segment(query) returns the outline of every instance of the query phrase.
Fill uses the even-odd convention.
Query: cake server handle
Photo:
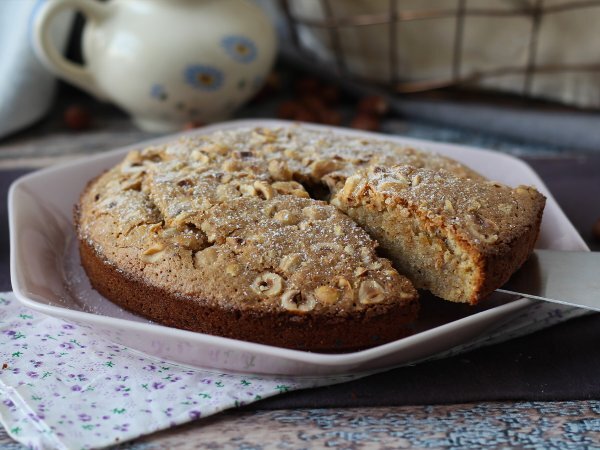
[[[501,289],[497,291],[566,305],[600,311],[600,252],[585,252],[545,250],[537,249],[524,264]]]

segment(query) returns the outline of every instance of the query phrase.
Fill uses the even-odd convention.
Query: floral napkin
[[[359,378],[359,375],[306,378],[277,377],[231,374],[191,368],[159,360],[95,336],[88,330],[22,307],[11,292],[0,295],[0,420],[12,438],[33,449],[83,449],[105,447],[259,400],[271,396],[294,390],[334,384]],[[523,335],[582,314],[582,310],[540,303],[525,311],[508,324],[477,340],[433,357],[442,357]]]

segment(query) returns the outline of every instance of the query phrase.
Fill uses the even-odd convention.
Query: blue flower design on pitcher
[[[223,72],[215,67],[206,65],[189,65],[184,72],[185,81],[194,88],[207,91],[217,91],[223,84],[224,80],[224,76]]]
[[[168,96],[166,90],[163,85],[159,84],[153,84],[150,89],[150,93],[151,97],[156,99],[160,101],[162,101],[166,100]]]
[[[253,41],[247,37],[241,36],[231,35],[223,38],[221,44],[231,58],[232,57],[236,62],[247,63],[253,62],[257,58],[258,52],[257,48]]]

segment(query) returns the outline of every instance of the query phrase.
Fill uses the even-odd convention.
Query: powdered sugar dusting
[[[382,161],[400,163],[412,160],[413,164],[455,167],[459,172],[470,173],[464,166],[441,156],[431,156],[387,142],[348,138],[296,128],[246,129],[218,132],[207,136],[182,138],[175,142],[130,153],[122,163],[101,177],[91,188],[82,201],[82,234],[104,252],[103,256],[133,273],[140,274],[154,285],[186,295],[197,296],[225,305],[233,301],[245,308],[279,309],[303,308],[336,310],[340,313],[369,307],[369,302],[395,302],[415,299],[415,293],[409,282],[395,271],[388,261],[375,255],[376,243],[357,225],[331,205],[313,200],[299,181],[310,188],[327,183],[333,190],[358,168]],[[272,280],[276,287],[270,286],[265,280]],[[260,294],[274,292],[278,295],[268,296]],[[382,289],[382,295],[372,290]]]

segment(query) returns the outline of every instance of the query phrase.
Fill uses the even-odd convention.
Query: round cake
[[[405,274],[413,275],[396,253],[412,252],[409,245],[394,245],[394,237],[375,228],[373,216],[383,217],[392,210],[392,223],[399,212],[385,207],[387,200],[352,189],[361,183],[376,187],[372,174],[391,169],[387,177],[406,177],[402,170],[418,171],[427,186],[430,173],[452,178],[452,189],[462,189],[461,183],[487,186],[485,178],[457,162],[443,156],[422,152],[386,141],[360,139],[295,127],[239,129],[180,139],[174,142],[130,152],[122,163],[88,183],[74,211],[82,264],[95,290],[122,307],[164,325],[231,338],[296,349],[327,352],[356,350],[385,343],[408,335],[418,312],[418,296],[413,283],[380,254],[390,257]],[[500,264],[488,257],[479,275],[502,273],[477,292],[465,289],[465,298],[448,295],[449,300],[474,303],[524,262],[538,233],[544,197],[528,187],[529,202],[517,202],[511,213],[518,217],[509,237],[487,243],[505,256]],[[426,270],[442,273],[454,265],[427,264]],[[487,227],[497,217],[486,219],[484,207],[476,219]],[[461,271],[456,271],[454,284],[469,283]],[[474,190],[474,200],[489,201],[487,193]],[[516,255],[514,263],[506,264],[508,254]],[[464,239],[481,239],[475,231]],[[429,287],[417,277],[417,287]]]

